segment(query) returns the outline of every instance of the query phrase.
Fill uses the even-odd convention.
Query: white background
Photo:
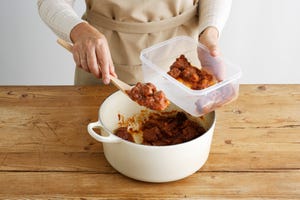
[[[220,41],[220,45],[223,55],[234,63],[241,66],[243,73],[241,83],[300,83],[300,0],[233,0],[232,10],[226,26],[223,31]],[[0,85],[73,85],[74,64],[71,54],[56,44],[56,37],[47,26],[43,23],[38,14],[36,0],[0,0],[0,35]],[[77,0],[75,7],[80,16],[85,8],[84,4],[84,0]]]

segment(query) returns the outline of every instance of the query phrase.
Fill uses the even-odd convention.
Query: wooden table
[[[212,199],[300,199],[300,85],[241,85],[239,99],[217,110],[217,122],[209,159],[201,170],[189,177],[175,182],[165,183],[147,183],[133,180],[120,174],[111,167],[104,157],[101,143],[97,142],[88,135],[86,128],[88,123],[98,119],[97,113],[100,105],[105,98],[117,89],[112,86],[90,86],[86,87],[64,86],[41,86],[27,87],[4,86],[0,87],[0,198],[7,198],[11,199],[28,198],[39,199],[43,198],[56,199]]]

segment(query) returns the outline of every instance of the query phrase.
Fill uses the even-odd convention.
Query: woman
[[[229,14],[231,5],[231,0],[128,0],[86,0],[86,11],[81,20],[73,9],[74,0],[38,0],[38,8],[41,17],[50,28],[61,38],[73,43],[72,53],[77,67],[75,73],[75,85],[100,83],[100,77],[105,85],[110,82],[109,75],[116,76],[129,84],[134,84],[139,81],[142,81],[142,74],[141,63],[139,56],[141,50],[154,44],[181,35],[186,35],[198,39],[203,44],[207,46],[212,56],[219,55],[218,40],[221,31],[224,26]]]

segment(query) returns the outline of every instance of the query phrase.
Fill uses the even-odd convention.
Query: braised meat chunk
[[[161,111],[165,109],[169,104],[170,103],[163,92],[161,91],[157,91],[156,87],[151,83],[142,83],[138,82],[131,90],[126,90],[126,92],[129,96],[129,97],[140,105],[144,106],[153,110]]]
[[[191,64],[184,55],[180,55],[176,60],[170,67],[170,69],[168,72],[168,74],[188,87],[194,90],[198,90],[206,88],[217,83],[217,81],[213,75],[209,73],[204,70],[201,70]]]
[[[134,142],[133,136],[127,131],[127,127],[120,127],[115,131],[115,135],[116,135],[121,138],[128,141]]]

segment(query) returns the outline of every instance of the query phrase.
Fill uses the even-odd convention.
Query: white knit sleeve
[[[219,36],[220,36],[223,29],[228,18],[230,13],[232,0],[200,0],[199,2],[200,28],[200,34],[206,27],[211,26],[216,27],[219,32]]]
[[[74,10],[73,7],[75,0],[38,0],[37,2],[39,14],[42,19],[54,32],[57,36],[67,41],[71,42],[70,35],[71,30],[78,24],[82,22],[84,22],[77,14]]]

